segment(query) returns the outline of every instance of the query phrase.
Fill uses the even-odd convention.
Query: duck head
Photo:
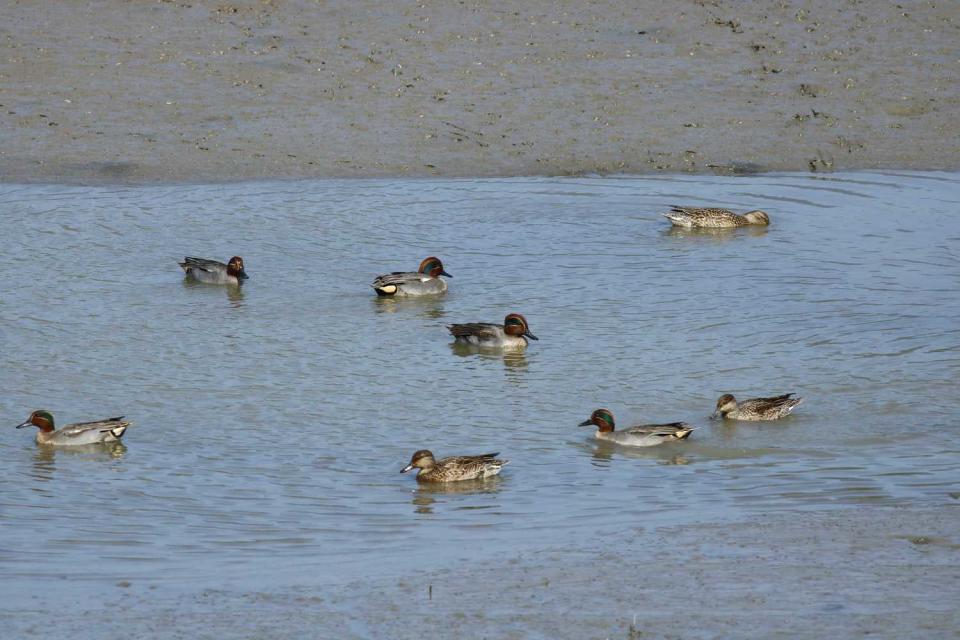
[[[442,263],[438,257],[428,257],[422,261],[417,272],[432,277],[446,276],[444,277],[453,278],[450,274],[445,271]]]
[[[753,210],[744,214],[744,218],[748,220],[751,224],[758,225],[770,225],[769,215],[765,212],[760,210]]]
[[[731,394],[724,394],[717,400],[715,412],[712,414],[711,418],[724,417],[729,413],[737,409],[737,403],[734,396]]]
[[[609,410],[601,408],[594,411],[591,415],[589,419],[579,424],[578,426],[584,426],[595,425],[600,432],[614,432],[614,423],[615,425],[613,414]]]
[[[433,454],[428,450],[419,450],[414,453],[409,464],[401,470],[401,473],[405,473],[410,471],[415,468],[427,470],[435,466],[435,460]]]
[[[516,336],[522,336],[529,339],[538,340],[538,338],[530,332],[528,324],[525,318],[521,314],[515,313],[511,313],[506,316],[504,320],[504,331],[507,335]]]
[[[236,277],[240,281],[250,278],[245,272],[243,259],[238,256],[234,256],[229,261],[227,265],[227,271],[228,275]]]
[[[35,426],[44,432],[50,432],[54,431],[54,419],[51,413],[45,410],[35,410],[26,421],[16,426],[17,430],[18,429],[30,426]]]

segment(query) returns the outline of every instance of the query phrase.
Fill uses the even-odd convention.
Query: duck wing
[[[765,413],[779,412],[781,416],[786,414],[803,401],[803,398],[793,398],[794,393],[789,393],[777,396],[751,399],[740,403],[738,409],[750,412]]]
[[[212,273],[227,270],[227,265],[218,261],[200,258],[190,257],[185,257],[184,262],[179,265],[186,270],[193,268]]]
[[[429,276],[416,272],[393,272],[391,273],[378,276],[373,282],[371,286],[375,288],[381,288],[392,285],[399,285],[411,282],[416,282],[430,279]]]
[[[509,462],[495,458],[497,452],[474,456],[454,456],[442,459],[437,464],[437,474],[442,478],[449,480],[465,480],[481,478],[499,473],[500,468]]]
[[[475,462],[491,461],[499,455],[499,451],[498,452],[490,453],[472,456],[453,456],[442,459],[439,464],[451,463],[450,462],[459,464]]]
[[[681,439],[687,437],[693,429],[690,425],[684,422],[675,422],[671,423],[643,425],[632,426],[622,432],[637,435],[660,437],[673,437]]]
[[[503,326],[491,323],[465,323],[463,324],[454,324],[447,327],[450,333],[455,337],[469,337],[473,336],[481,340],[495,340],[500,337]]]
[[[128,427],[132,422],[122,420],[124,416],[117,417],[96,421],[69,424],[61,429],[60,432],[64,437],[76,437],[86,432],[94,430],[101,432],[108,431],[121,427]]]

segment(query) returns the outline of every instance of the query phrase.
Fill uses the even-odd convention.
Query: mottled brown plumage
[[[789,415],[792,410],[802,402],[804,398],[792,398],[793,393],[789,393],[778,396],[750,399],[738,403],[732,394],[725,394],[718,399],[714,415],[727,419],[757,421],[778,419]]]
[[[418,469],[417,480],[421,482],[447,482],[478,479],[495,476],[510,461],[496,459],[497,453],[492,453],[475,456],[452,456],[437,461],[429,450],[419,450],[412,455],[411,462],[400,473],[405,473],[415,468]]]
[[[704,208],[680,206],[671,206],[671,212],[663,214],[675,225],[688,228],[732,228],[753,225],[770,225],[769,215],[759,210],[750,211],[742,215],[737,214],[727,209],[719,208]]]

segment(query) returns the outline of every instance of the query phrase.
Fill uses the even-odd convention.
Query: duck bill
[[[238,274],[238,276],[237,276],[239,280],[244,280],[249,279],[249,277],[245,271],[246,270],[241,270]]]
[[[26,427],[32,426],[32,423],[28,420],[16,426],[15,428],[18,429]]]
[[[721,418],[721,414],[719,410],[714,411],[709,417],[709,419],[714,420]]]
[[[527,338],[538,341],[540,339],[535,336],[535,335],[528,331],[523,334]]]
[[[403,468],[400,472],[401,474],[406,473],[410,471],[414,468],[414,464],[408,464],[407,466]]]
[[[453,276],[444,270],[442,270],[439,275],[444,276],[448,278],[452,278]]]
[[[577,425],[580,427],[590,426],[592,423],[593,422],[589,419],[582,422]]]

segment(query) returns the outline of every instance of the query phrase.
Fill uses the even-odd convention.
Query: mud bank
[[[519,9],[512,4],[266,1],[49,3],[28,0],[5,7],[0,40],[0,180],[86,182],[210,181],[280,177],[481,176],[594,173],[812,171],[869,168],[954,169],[960,166],[955,126],[960,107],[960,8],[949,2],[862,3],[821,0],[806,3],[709,1],[653,2],[527,2]]]

